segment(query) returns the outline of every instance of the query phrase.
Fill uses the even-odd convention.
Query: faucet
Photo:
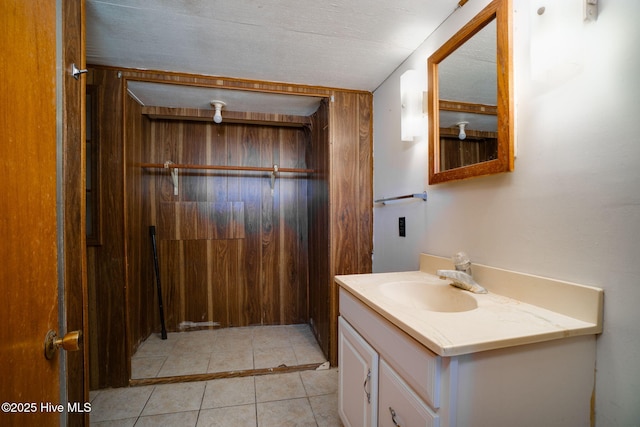
[[[452,270],[437,270],[436,275],[443,279],[450,279],[451,281],[450,285],[457,287],[461,289],[469,291],[474,293],[483,294],[487,293],[487,290],[476,282],[470,275],[462,271]]]
[[[451,279],[452,281],[451,285],[474,293],[484,294],[488,291],[476,282],[471,275],[471,263],[467,254],[463,252],[457,252],[452,258],[455,266],[455,270],[437,270],[435,273],[443,279]]]

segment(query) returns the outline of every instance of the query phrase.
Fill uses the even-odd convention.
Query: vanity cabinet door
[[[379,365],[379,398],[378,396],[379,412],[378,416],[379,422],[378,427],[439,427],[439,418],[400,377],[382,358]]]
[[[339,372],[339,414],[345,427],[377,426],[378,363],[378,354],[351,326],[343,317],[339,317],[338,334],[338,348],[340,365]]]

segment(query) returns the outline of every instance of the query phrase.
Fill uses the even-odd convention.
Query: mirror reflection
[[[497,118],[496,114],[497,92],[496,67],[496,23],[494,19],[490,23],[443,60],[438,66],[439,78],[439,103],[440,167],[442,171],[486,161],[497,159]]]

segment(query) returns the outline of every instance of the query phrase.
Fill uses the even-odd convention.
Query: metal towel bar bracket
[[[419,198],[423,200],[423,201],[427,201],[427,194],[425,190],[423,193],[419,193],[386,198],[379,199],[374,201],[376,203],[381,203],[384,205],[389,201],[404,199],[415,198]]]

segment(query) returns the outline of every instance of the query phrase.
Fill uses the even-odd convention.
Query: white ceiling
[[[93,0],[86,0],[86,56],[89,64],[190,73],[340,88],[374,91],[456,8],[458,0],[330,0]],[[139,99],[146,98],[145,105],[166,106],[167,99],[177,102],[176,97],[159,89],[142,86],[134,93]],[[191,101],[184,94],[181,102],[201,104],[211,99],[209,95],[193,93]],[[286,103],[287,99],[276,99],[275,103]],[[226,93],[219,96],[224,101]]]
[[[224,109],[230,111],[263,113],[308,116],[314,113],[320,105],[321,98],[309,96],[287,95],[238,90],[228,90],[217,88],[209,88],[135,81],[129,81],[128,86],[128,91],[142,106],[158,106],[180,108],[212,109],[210,100],[220,100],[226,103]]]

